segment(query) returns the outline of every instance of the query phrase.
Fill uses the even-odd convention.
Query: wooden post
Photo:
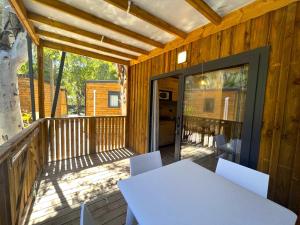
[[[58,75],[56,85],[56,87],[54,99],[52,104],[51,117],[52,118],[56,117],[55,116],[56,109],[57,105],[58,98],[60,90],[62,77],[64,67],[65,57],[66,53],[64,52],[62,52],[60,66]]]
[[[96,153],[96,119],[95,117],[91,117],[88,119],[89,123],[89,152],[90,154],[95,153]]]
[[[30,88],[31,100],[32,118],[34,122],[36,119],[35,101],[34,88],[34,77],[33,66],[32,49],[32,42],[29,36],[27,34],[27,39],[28,55],[29,69],[30,83]]]
[[[11,210],[11,206],[9,184],[8,162],[8,161],[7,160],[3,162],[1,162],[0,167],[0,191],[1,189],[0,196],[0,202],[1,200],[0,209],[1,211],[0,224],[6,224],[4,225],[12,224]]]
[[[44,96],[44,69],[43,67],[44,63],[43,46],[40,44],[41,45],[37,46],[37,55],[38,73],[38,92],[39,110],[39,118],[45,118]]]

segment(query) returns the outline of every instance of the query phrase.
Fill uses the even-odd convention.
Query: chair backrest
[[[216,170],[216,174],[217,174],[241,186],[246,189],[251,191],[265,198],[267,198],[268,187],[269,179],[269,175],[260,172],[240,165],[221,158],[219,158]]]
[[[130,158],[130,172],[131,176],[133,176],[152,170],[157,168],[162,167],[162,163],[160,151],[157,151],[153,152],[136,156]]]
[[[217,136],[213,136],[215,137],[213,138],[216,144],[217,149],[218,148],[222,145],[226,144],[225,138],[224,135],[215,135]]]
[[[80,225],[94,225],[96,224],[92,216],[87,208],[85,204],[81,204],[80,217]]]

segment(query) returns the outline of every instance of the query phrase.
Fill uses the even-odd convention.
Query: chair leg
[[[129,207],[127,209],[126,221],[125,225],[136,225],[138,224],[135,218],[135,217]]]

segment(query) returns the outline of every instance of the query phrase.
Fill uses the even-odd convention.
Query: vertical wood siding
[[[29,78],[18,78],[19,94],[20,98],[21,110],[23,112],[31,112],[31,108],[30,87],[30,83]],[[59,117],[64,116],[68,114],[67,109],[67,100],[66,91],[65,89],[61,89],[59,93],[59,95],[56,112],[56,117]],[[46,117],[50,117],[51,113],[52,103],[50,98],[51,95],[50,84],[46,82],[44,82],[45,100],[45,115]],[[39,111],[38,102],[38,84],[37,80],[34,80],[35,103],[36,111],[37,112]]]
[[[96,91],[96,112],[95,110],[96,115],[95,116],[107,116],[118,115],[122,115],[121,103],[120,102],[120,107],[116,108],[110,107],[108,105],[108,93],[111,91],[115,92],[119,92],[121,95],[121,84],[116,82],[87,82],[85,91],[86,93],[86,98],[85,103],[86,107],[85,112],[86,116],[94,116],[94,90]]]
[[[268,76],[267,80],[261,136],[259,164],[259,170],[270,174],[270,180],[269,197],[283,205],[287,206],[296,212],[300,211],[300,130],[299,126],[300,114],[300,2],[279,9],[200,39],[152,58],[130,67],[130,74],[128,79],[130,88],[129,94],[128,115],[128,147],[139,153],[147,152],[149,81],[150,76],[161,74],[227,56],[243,52],[260,47],[271,45]],[[177,53],[187,49],[187,62],[177,65]]]

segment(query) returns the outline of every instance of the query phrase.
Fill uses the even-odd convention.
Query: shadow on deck
[[[80,203],[86,203],[94,218],[97,224],[118,225],[124,224],[126,215],[127,206],[125,201],[117,186],[117,182],[121,179],[129,178],[129,158],[135,154],[125,148],[111,151],[59,161],[49,163],[45,169],[39,180],[39,187],[35,201],[28,216],[27,224],[41,224],[45,225],[62,224],[79,224],[80,208]],[[161,152],[164,165],[172,163],[174,159],[169,149]],[[207,153],[207,157],[202,157],[202,163],[195,161],[200,164],[209,160],[213,160],[211,155]],[[188,152],[189,157],[196,150],[191,147]],[[198,154],[205,154],[197,150]]]
[[[129,157],[135,154],[126,149],[116,150],[65,160],[49,163],[39,180],[39,187],[37,195],[26,224],[79,224],[80,206],[81,203],[86,203],[98,224],[124,224],[127,205],[117,187],[117,182],[121,179],[129,177]]]

